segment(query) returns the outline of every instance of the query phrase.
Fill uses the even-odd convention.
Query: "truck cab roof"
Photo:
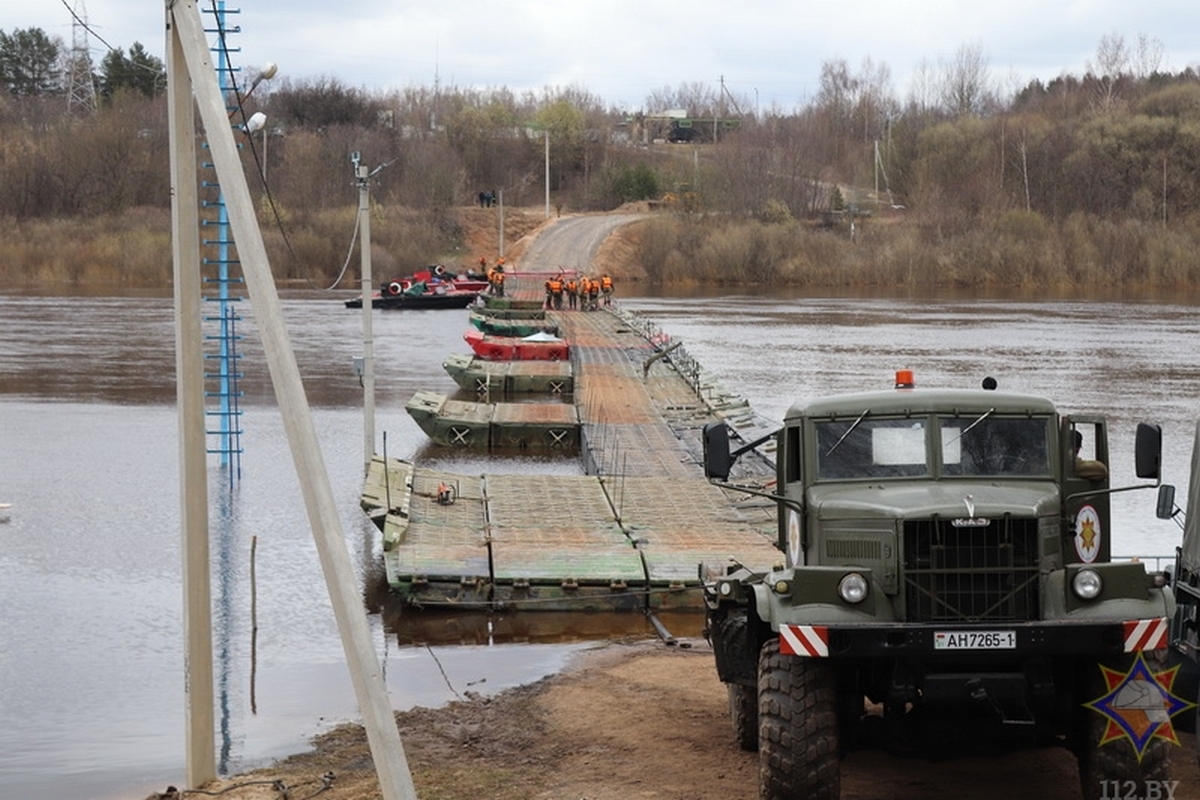
[[[867,411],[873,416],[914,416],[935,413],[965,415],[973,412],[982,413],[992,409],[996,414],[1052,415],[1057,411],[1052,401],[1040,396],[978,389],[935,389],[901,388],[888,390],[836,395],[808,401],[799,401],[791,406],[785,418],[788,423],[801,418],[834,418],[859,415]]]

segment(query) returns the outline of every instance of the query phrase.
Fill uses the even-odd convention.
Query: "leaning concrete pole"
[[[324,461],[319,447],[304,389],[288,336],[250,194],[238,156],[198,8],[194,0],[167,0],[169,23],[178,38],[229,215],[253,311],[259,330],[302,492],[380,784],[381,796],[387,800],[410,800],[416,796],[379,663],[375,653]]]
[[[180,459],[180,490],[185,652],[186,781],[191,788],[202,785],[216,778],[215,751],[213,662],[205,416],[198,190],[191,81],[184,66],[181,44],[168,20],[167,62],[173,240],[172,245],[176,339],[176,372]]]
[[[363,319],[362,324],[363,338],[364,440],[364,469],[369,470],[374,453],[375,428],[375,387],[372,322],[373,318],[373,283],[371,253],[369,186],[369,172],[365,165],[355,164],[356,178],[359,188],[359,207],[362,298]]]

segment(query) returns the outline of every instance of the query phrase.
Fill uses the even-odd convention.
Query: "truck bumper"
[[[1164,648],[1168,643],[1169,624],[1166,617],[1107,622],[1058,622],[963,624],[906,624],[902,623],[822,625],[780,625],[780,652],[803,657],[826,658],[886,658],[913,657],[928,662],[942,658],[953,661],[969,658],[1002,658],[1006,655],[1022,658],[1040,655],[1112,655]]]

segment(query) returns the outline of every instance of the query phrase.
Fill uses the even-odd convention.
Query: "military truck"
[[[734,487],[772,498],[778,507],[779,565],[701,565],[710,638],[720,679],[727,684],[735,738],[742,749],[759,751],[761,798],[838,798],[840,791],[840,758],[856,748],[881,747],[943,756],[1022,746],[1064,745],[1078,757],[1085,798],[1124,796],[1165,796],[1169,771],[1167,741],[1154,738],[1136,750],[1131,741],[1104,742],[1109,719],[1088,705],[1111,692],[1105,674],[1131,674],[1138,655],[1154,670],[1161,662],[1175,605],[1168,574],[1150,574],[1141,562],[1111,560],[1110,497],[1115,492],[1160,485],[1161,429],[1142,423],[1136,433],[1136,476],[1154,482],[1110,488],[1107,425],[1098,415],[1062,415],[1047,398],[1000,391],[991,377],[978,389],[924,389],[906,369],[885,390],[830,397],[792,406],[777,434],[774,488]],[[729,430],[719,421],[703,429],[707,476],[726,485],[739,451],[731,452]]]

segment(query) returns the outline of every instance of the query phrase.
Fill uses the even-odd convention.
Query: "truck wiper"
[[[994,413],[996,409],[992,407],[981,415],[967,426],[960,431],[959,434],[952,439],[943,443],[943,451],[948,446],[964,436],[968,432],[970,431],[985,419]]]
[[[826,453],[826,457],[830,455],[860,424],[866,416],[870,413],[870,409],[865,409],[834,444],[830,448]]]

